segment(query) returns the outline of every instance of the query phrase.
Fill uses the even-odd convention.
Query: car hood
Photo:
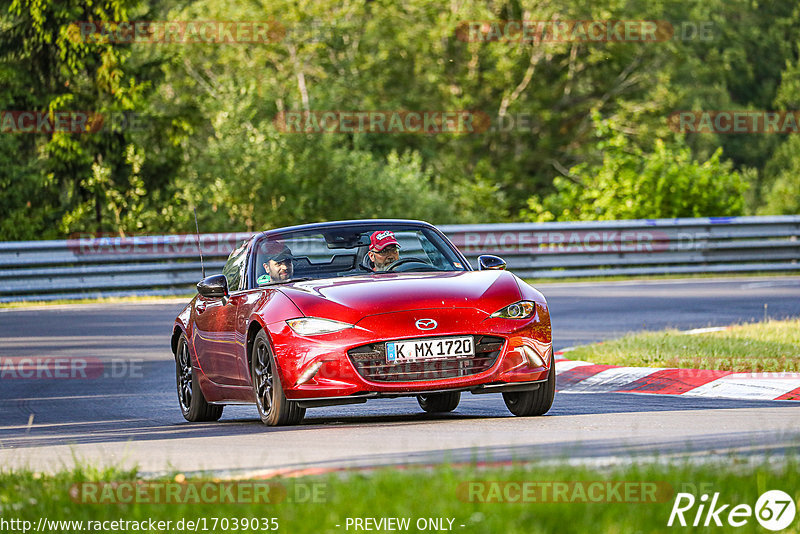
[[[388,273],[322,280],[307,281],[281,286],[280,290],[294,302],[304,315],[329,318],[354,323],[365,316],[415,309],[446,308],[465,308],[478,309],[488,315],[521,298],[515,275],[505,271],[465,271],[442,273]]]

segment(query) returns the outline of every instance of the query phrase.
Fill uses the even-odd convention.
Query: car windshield
[[[468,269],[451,244],[430,228],[416,226],[383,224],[317,228],[277,233],[261,239],[255,246],[255,259],[254,264],[256,284],[261,286],[307,279],[320,279],[350,276],[384,274],[407,272],[463,271]],[[370,254],[370,249],[379,249],[383,253],[377,256]]]

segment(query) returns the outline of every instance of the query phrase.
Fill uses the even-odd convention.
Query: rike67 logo
[[[747,504],[732,505],[721,501],[719,492],[715,492],[709,501],[709,494],[703,494],[698,500],[692,493],[677,493],[669,518],[667,526],[724,526],[741,527],[747,524],[754,515],[759,524],[764,528],[773,531],[783,530],[793,523],[796,513],[796,507],[794,499],[786,493],[780,490],[771,490],[763,493],[756,502],[754,508]]]

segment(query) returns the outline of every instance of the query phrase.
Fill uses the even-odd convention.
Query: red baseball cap
[[[401,247],[395,237],[393,232],[388,230],[384,231],[376,231],[371,234],[370,239],[370,250],[379,251],[390,245],[395,245],[399,248]]]

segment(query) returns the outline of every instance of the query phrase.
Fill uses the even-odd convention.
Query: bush
[[[655,140],[653,152],[646,153],[615,128],[611,121],[603,120],[595,112],[596,138],[595,151],[599,156],[597,163],[582,163],[570,169],[567,177],[556,178],[553,183],[555,192],[542,198],[535,196],[528,199],[528,209],[522,213],[522,219],[532,221],[567,220],[606,220],[740,215],[744,208],[744,192],[748,186],[746,178],[732,169],[732,163],[721,160],[722,148],[718,149],[706,162],[701,163],[693,159],[690,149],[679,138],[669,143],[661,139]]]

